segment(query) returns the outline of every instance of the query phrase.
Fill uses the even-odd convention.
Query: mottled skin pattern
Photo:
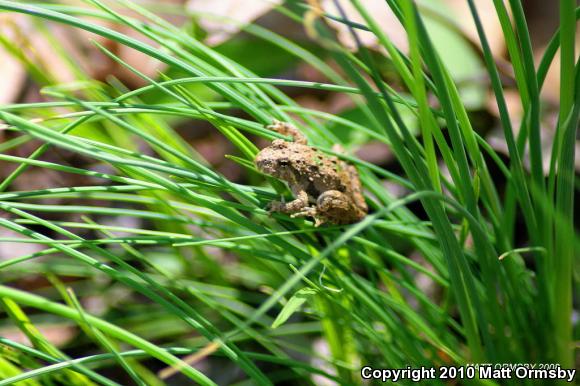
[[[302,217],[306,216],[314,218],[316,227],[324,223],[341,224],[349,224],[361,220],[367,213],[368,209],[361,191],[361,186],[358,174],[354,166],[348,164],[336,157],[325,154],[307,145],[307,140],[299,130],[287,123],[275,121],[268,128],[281,134],[292,137],[295,142],[289,142],[279,139],[274,140],[271,146],[265,148],[257,154],[255,161],[257,168],[262,172],[287,182],[295,198],[292,202],[271,202],[270,210],[289,214],[293,217]]]

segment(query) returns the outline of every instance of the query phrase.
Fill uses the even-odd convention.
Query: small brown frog
[[[287,203],[274,201],[270,203],[268,210],[291,214],[291,217],[312,217],[315,221],[315,227],[324,223],[341,224],[349,224],[361,220],[367,213],[368,208],[361,191],[361,185],[356,168],[333,156],[328,155],[308,145],[306,137],[295,127],[287,123],[275,121],[267,128],[283,135],[292,137],[294,142],[288,142],[281,139],[275,139],[270,146],[260,151],[255,158],[255,163],[258,169],[262,172],[287,182],[296,199]]]

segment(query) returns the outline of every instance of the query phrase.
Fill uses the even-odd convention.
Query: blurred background
[[[149,83],[102,53],[91,41],[96,41],[147,76],[158,79],[162,72],[172,78],[180,78],[180,72],[134,50],[81,30],[16,13],[0,13],[0,105],[51,100],[40,91],[50,86],[66,84],[81,89],[84,83],[99,82],[130,90],[144,86]],[[191,35],[262,77],[327,83],[328,79],[316,69],[290,54],[280,46],[291,42],[312,51],[317,50],[317,44],[310,39],[308,30],[276,9],[280,1],[214,0],[172,1],[138,2],[174,25],[188,29]],[[465,0],[423,0],[418,3],[436,47],[458,86],[464,103],[467,107],[475,129],[492,147],[505,156],[507,150],[477,37]],[[233,182],[247,183],[251,178],[243,167],[224,156],[237,153],[231,142],[206,121],[170,117],[169,123],[213,168]],[[514,128],[518,128],[522,115],[520,98],[506,52],[502,31],[491,1],[478,1],[477,5],[505,86],[505,92]],[[364,116],[350,98],[344,94],[306,88],[281,87],[298,105],[349,119],[362,125],[366,124]],[[559,23],[556,1],[528,0],[523,2],[536,59],[540,58]],[[351,145],[358,157],[396,173],[402,169],[386,144],[371,139],[363,134],[331,123],[329,128]],[[61,173],[42,168],[32,168],[13,182],[9,189],[20,191],[94,184],[90,176]],[[547,153],[551,150],[553,132],[558,116],[558,53],[542,90],[542,145]],[[82,353],[85,348],[76,327],[65,323],[46,320],[37,326],[45,337],[56,346]],[[118,313],[123,317],[122,306],[127,298],[134,295],[121,286],[107,289],[106,296],[95,295],[83,298],[83,306],[92,314]],[[384,30],[403,53],[407,50],[406,35],[382,0],[364,0],[364,4],[376,15]],[[2,281],[26,290],[40,292],[49,285],[40,265],[36,265],[40,273],[11,271],[4,274]],[[48,161],[105,172],[108,168],[94,160],[55,147],[42,158]],[[44,247],[40,244],[0,243],[0,261],[41,251]],[[104,220],[111,226],[146,227],[145,220],[136,217],[112,216]],[[404,86],[388,61],[379,69],[392,88],[405,92]],[[29,343],[19,329],[9,324],[0,324],[0,335],[17,342]],[[216,380],[224,376],[219,359],[199,363],[200,367]],[[5,154],[26,157],[41,144],[33,139],[24,145],[10,148]],[[344,24],[334,23],[342,44],[355,50],[356,46]],[[156,46],[156,43],[128,28],[99,20],[95,21]],[[54,213],[45,213],[45,218],[54,221],[78,221],[82,213]],[[416,117],[401,106],[401,115],[415,132],[420,131]],[[380,49],[374,35],[361,33],[363,43],[377,54]],[[227,266],[235,257],[218,248],[213,252],[218,262]],[[143,96],[145,103],[162,103],[168,97],[157,92]],[[0,161],[0,180],[6,178],[17,166]],[[183,326],[168,321],[162,334],[183,333]],[[15,133],[4,129],[0,121],[0,145],[16,137]],[[188,272],[194,280],[206,278],[205,266],[201,265]],[[384,182],[394,196],[401,197],[408,192],[401,186]],[[64,282],[76,282],[82,274],[71,272],[68,276],[60,271],[59,278]],[[188,86],[210,101],[213,94],[202,86]],[[332,2],[324,0],[319,3],[326,13],[338,14]],[[266,31],[271,31],[289,40],[284,41],[259,38]],[[363,20],[353,8],[345,5],[345,12],[352,21]],[[141,319],[155,318],[147,310],[147,303],[139,304],[133,300],[142,311]],[[60,1],[61,5],[83,8],[86,2]],[[52,198],[43,202],[49,205],[70,202],[64,199]],[[133,320],[134,326],[147,330],[147,320]],[[0,227],[0,237],[16,237],[13,232]],[[425,218],[421,206],[410,206],[420,218]],[[268,144],[266,140],[252,137],[260,149]],[[247,118],[244,112],[232,110],[229,114]],[[178,271],[180,267],[162,263],[166,269]],[[100,206],[116,205],[110,202],[93,201]],[[319,342],[318,351],[325,352],[324,342]],[[576,157],[576,172],[580,172],[580,159]],[[496,170],[500,188],[503,176]],[[164,254],[151,257],[161,262]],[[48,116],[29,117],[41,121]],[[90,231],[79,230],[80,234],[88,236]],[[580,144],[576,141],[576,152],[580,154]]]

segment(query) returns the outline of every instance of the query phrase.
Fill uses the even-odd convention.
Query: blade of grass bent
[[[115,325],[90,315],[86,314],[85,317],[91,324],[117,338],[145,351],[150,355],[170,365],[177,365],[182,363],[179,359],[165,350]],[[64,305],[52,302],[42,297],[19,290],[0,285],[0,295],[7,298],[11,299],[15,302],[39,309],[70,319],[81,322],[81,316],[76,310]],[[196,369],[185,365],[182,369],[183,373],[193,380],[203,385],[211,386],[215,386],[216,384]]]

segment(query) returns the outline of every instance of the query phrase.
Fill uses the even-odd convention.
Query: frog
[[[288,214],[292,217],[309,217],[313,219],[316,227],[325,224],[345,225],[360,221],[367,215],[368,208],[363,195],[361,182],[356,168],[335,156],[327,154],[309,145],[306,136],[298,129],[290,123],[275,120],[266,128],[284,136],[292,138],[292,142],[281,139],[274,139],[270,146],[263,148],[256,156],[254,162],[256,167],[260,172],[286,182],[294,197],[293,201],[272,201],[268,207],[270,213],[279,212]],[[333,150],[338,153],[342,153],[342,147],[334,145]]]

